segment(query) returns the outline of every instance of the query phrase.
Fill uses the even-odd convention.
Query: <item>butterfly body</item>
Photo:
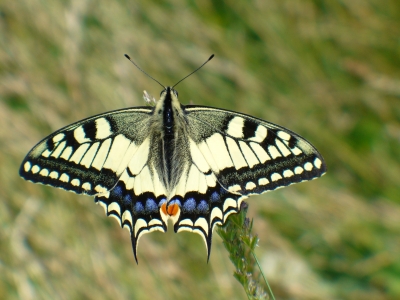
[[[143,234],[156,230],[165,232],[169,218],[173,222],[175,232],[190,231],[200,234],[203,238],[210,256],[213,227],[217,224],[223,224],[229,215],[239,211],[241,202],[250,195],[259,194],[295,183],[316,178],[324,174],[326,167],[322,157],[310,143],[296,134],[280,126],[240,113],[208,107],[181,104],[178,99],[178,93],[170,86],[161,91],[161,97],[154,107],[140,107],[124,109],[101,114],[72,124],[57,131],[38,143],[28,154],[21,165],[20,174],[24,179],[61,188],[79,193],[95,196],[95,201],[103,206],[107,215],[115,217],[121,226],[130,231],[134,255],[137,260],[137,247],[139,239]]]
[[[185,166],[190,162],[190,156],[187,138],[188,134],[185,129],[187,128],[187,120],[184,112],[184,108],[177,99],[177,92],[168,86],[161,94],[161,98],[156,105],[151,117],[150,135],[153,139],[150,145],[150,149],[158,149],[154,156],[154,167],[159,168],[158,173],[163,175],[161,179],[167,190],[168,196],[177,184]]]

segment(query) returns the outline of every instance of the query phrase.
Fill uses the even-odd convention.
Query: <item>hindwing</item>
[[[107,216],[111,216],[115,218],[121,226],[127,229],[130,233],[135,260],[137,261],[137,253],[138,241],[142,235],[156,230],[165,232],[167,228],[167,223],[168,215],[162,212],[161,207],[165,207],[167,200],[166,191],[159,178],[157,172],[148,165],[148,157],[138,151],[132,158],[130,163],[124,171],[117,184],[110,192],[104,193],[96,196],[95,201],[104,207]],[[142,164],[138,169],[138,165]]]

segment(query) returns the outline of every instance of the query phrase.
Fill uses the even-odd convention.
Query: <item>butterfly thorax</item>
[[[151,155],[150,160],[153,165],[166,189],[169,195],[172,191],[185,171],[185,169],[189,163],[190,154],[187,145],[187,135],[184,124],[187,122],[182,108],[177,96],[177,92],[170,87],[162,91],[160,99],[155,106],[151,122],[150,130],[152,131],[151,149]]]

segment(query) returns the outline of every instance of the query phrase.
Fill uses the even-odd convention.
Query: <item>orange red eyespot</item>
[[[174,203],[170,205],[167,208],[167,203],[164,203],[161,207],[162,212],[166,215],[172,216],[172,217],[177,215],[180,209],[178,205]]]

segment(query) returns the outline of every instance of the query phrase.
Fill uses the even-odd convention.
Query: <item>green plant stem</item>
[[[229,253],[229,257],[235,267],[234,277],[240,282],[244,289],[249,300],[250,299],[269,299],[269,297],[265,290],[263,285],[258,280],[261,274],[268,288],[271,299],[275,299],[271,289],[262,271],[254,250],[258,243],[258,237],[251,233],[253,223],[246,216],[248,206],[246,202],[242,202],[240,213],[231,215],[225,224],[217,229],[217,233],[221,236],[225,247]],[[256,269],[257,264],[259,271],[259,274]]]

